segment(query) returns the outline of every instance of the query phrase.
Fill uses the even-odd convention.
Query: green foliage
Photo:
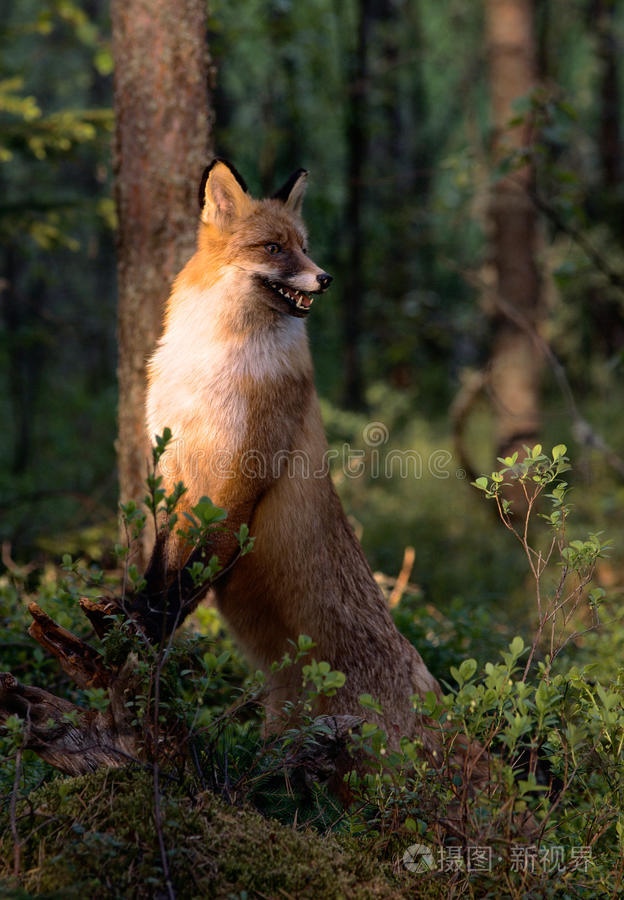
[[[339,671],[333,671],[328,663],[324,661],[319,662],[313,660],[308,664],[303,666],[303,672],[304,686],[309,682],[313,685],[319,695],[330,697],[334,695],[338,689],[344,685],[345,681],[345,675]]]
[[[454,685],[441,699],[430,693],[412,700],[428,721],[433,735],[445,736],[443,756],[434,767],[423,760],[420,743],[402,739],[400,749],[393,749],[378,726],[366,724],[354,742],[370,763],[349,778],[356,800],[349,825],[356,835],[366,834],[380,853],[396,855],[399,849],[420,840],[430,859],[429,872],[420,868],[419,878],[434,885],[449,872],[455,873],[454,888],[471,896],[538,897],[582,896],[618,896],[624,849],[620,838],[624,792],[621,755],[624,738],[624,680],[620,664],[613,678],[608,659],[622,641],[622,620],[592,626],[600,635],[601,653],[584,666],[571,665],[563,651],[582,636],[562,629],[546,636],[546,626],[559,615],[565,626],[583,602],[592,610],[605,599],[605,591],[589,589],[596,561],[608,546],[594,535],[586,541],[567,540],[569,507],[561,475],[570,469],[564,445],[557,445],[549,456],[540,447],[526,448],[526,458],[502,459],[503,469],[478,479],[474,486],[497,503],[503,523],[523,544],[533,581],[539,589],[548,567],[560,570],[550,596],[542,592],[537,631],[531,647],[518,635],[499,653],[502,661],[480,664],[470,657],[449,668]],[[544,555],[527,541],[528,521],[535,509],[531,501],[548,489],[551,505],[561,515],[539,514],[555,552]],[[526,486],[529,501],[526,521],[511,525],[512,502],[503,503],[502,490],[513,483]],[[434,823],[447,816],[461,835],[454,861],[447,845],[441,844]],[[470,868],[471,848],[492,846],[487,871]],[[481,786],[474,783],[474,757],[483,747],[489,758]],[[380,712],[372,697],[359,698],[364,709]],[[561,586],[571,575],[576,582],[567,594]],[[552,861],[556,855],[561,862],[553,870]],[[450,776],[440,780],[440,771]]]
[[[301,898],[339,900],[345,896],[370,900],[398,897],[391,878],[382,876],[374,862],[359,858],[356,853],[307,831],[297,831],[265,818],[250,809],[232,807],[207,790],[190,800],[184,783],[168,782],[163,793],[164,839],[170,850],[168,860],[175,897],[247,898],[255,895],[276,896],[282,891]],[[152,820],[146,813],[153,801],[153,786],[149,773],[131,769],[51,782],[31,795],[35,805],[20,807],[19,826],[24,864],[30,873],[24,884],[29,896],[53,893],[67,897],[95,896],[151,898],[163,883],[163,872]],[[11,865],[11,839],[6,812],[0,811],[0,867]],[[16,881],[9,877],[3,881],[9,891]],[[44,858],[39,854],[42,847],[48,848]]]
[[[8,435],[0,450],[1,537],[32,551],[34,538],[41,538],[48,552],[57,553],[80,541],[79,552],[109,539],[114,529],[115,479],[112,474],[115,421],[114,348],[115,265],[112,229],[115,223],[109,159],[113,117],[110,79],[105,74],[110,56],[105,7],[66,0],[22,0],[14,4],[4,4],[0,13],[0,241],[2,245],[0,289],[4,311],[0,328],[0,413]],[[79,533],[86,528],[98,531],[98,541]]]
[[[75,696],[74,690],[55,662],[26,632],[32,621],[27,609],[28,603],[35,600],[64,627],[85,638],[85,621],[79,614],[78,597],[94,592],[85,583],[89,569],[77,560],[66,573],[59,572],[51,566],[47,566],[34,586],[29,583],[29,575],[18,571],[0,576],[0,671],[9,671],[23,683],[35,685],[45,685],[47,689],[62,696]],[[8,791],[12,789],[15,775],[15,753],[21,746],[23,723],[12,717],[5,732],[0,732],[0,796],[7,797]],[[21,788],[25,795],[43,778],[50,778],[51,769],[30,751],[25,751],[23,760]],[[107,583],[112,586],[115,577],[106,576]]]
[[[564,645],[575,636],[567,633],[583,603],[594,616],[594,625],[598,625],[597,608],[605,593],[599,588],[589,593],[587,589],[592,580],[598,560],[608,555],[611,542],[602,540],[600,534],[590,534],[587,540],[571,540],[567,533],[567,520],[571,508],[566,502],[569,487],[560,477],[570,469],[566,445],[560,443],[553,448],[550,456],[542,452],[542,445],[525,446],[522,458],[518,454],[502,459],[503,467],[489,477],[481,476],[472,484],[490,500],[495,501],[501,521],[523,548],[535,586],[537,628],[525,670],[525,678],[540,642],[549,630],[550,644],[547,662],[549,667]],[[539,499],[547,487],[551,491],[544,497],[550,501],[551,512],[538,514],[546,522],[551,541],[544,549],[531,545],[529,534],[532,514]],[[544,595],[544,586],[555,562],[560,570],[550,593]],[[520,500],[524,502],[524,512],[518,515],[512,506]],[[506,489],[515,488],[515,500],[505,497]]]
[[[60,157],[68,157],[80,152],[82,145],[94,143],[112,131],[112,110],[108,108],[85,109],[78,106],[80,93],[75,91],[71,104],[54,108],[59,101],[31,64],[23,65],[25,55],[35,49],[44,60],[60,42],[67,42],[76,56],[70,62],[82,65],[89,60],[100,73],[111,73],[104,57],[110,57],[108,43],[97,24],[91,21],[80,5],[68,1],[48,0],[43,9],[35,3],[23,3],[9,15],[5,15],[1,24],[4,51],[0,56],[0,157],[3,181],[10,186],[0,207],[0,234],[14,234],[17,226],[28,234],[41,249],[47,250],[64,245],[76,251],[80,245],[67,231],[73,206],[89,204],[87,199],[61,191],[49,193],[41,163],[53,163]],[[39,195],[18,193],[33,190],[24,178],[32,159],[37,164]],[[37,92],[46,97],[42,102],[38,99]]]
[[[330,465],[336,486],[373,570],[395,576],[400,570],[404,548],[410,544],[415,549],[415,567],[400,605],[392,611],[400,629],[419,649],[433,673],[444,679],[450,665],[469,653],[484,661],[497,652],[502,639],[528,627],[522,551],[510,546],[488,509],[476,502],[453,453],[444,424],[413,414],[409,397],[379,384],[369,391],[370,415],[344,412],[325,402],[321,405],[331,449],[337,455]],[[376,448],[365,443],[370,421],[382,423],[389,438]],[[355,474],[348,470],[349,452],[365,454],[357,461],[359,468]],[[403,475],[398,464],[390,466],[391,454],[400,454],[405,463]]]
[[[570,633],[570,607],[579,615],[584,604],[592,617],[612,606],[611,597],[590,582],[608,542],[594,535],[585,540],[569,537],[571,507],[562,475],[571,472],[564,445],[558,444],[549,455],[538,446],[526,449],[524,457],[501,459],[502,469],[475,482],[482,495],[498,506],[506,537],[520,543],[541,603],[533,642],[516,636],[484,663],[461,652],[461,617],[439,620],[449,673],[447,694],[411,698],[440,750],[424,756],[422,740],[403,737],[397,747],[377,725],[366,722],[351,735],[351,751],[361,762],[345,777],[352,801],[345,811],[324,783],[297,778],[292,759],[321,757],[329,726],[312,715],[316,702],[341,690],[346,679],[325,661],[314,659],[314,642],[303,634],[273,669],[300,668],[302,681],[301,704],[284,706],[285,727],[278,737],[263,737],[260,700],[265,678],[247,670],[214,609],[199,610],[199,634],[188,631],[166,646],[151,647],[124,626],[114,626],[98,645],[108,667],[134,658],[138,685],[129,701],[137,728],[148,726],[156,711],[168,758],[161,760],[160,798],[165,846],[174,885],[194,867],[197,891],[203,892],[203,871],[209,872],[214,896],[231,896],[232,891],[296,890],[327,894],[323,864],[312,865],[318,852],[337,870],[336,895],[349,883],[349,896],[446,897],[451,886],[467,895],[508,898],[617,896],[623,856],[624,786],[621,757],[624,740],[624,674],[611,658],[623,641],[621,620]],[[3,731],[0,771],[0,869],[7,884],[19,884],[9,875],[15,863],[14,827],[19,833],[23,888],[30,890],[94,891],[110,896],[163,883],[162,865],[154,824],[144,811],[152,808],[154,785],[150,767],[77,779],[59,779],[30,752],[22,752],[23,722],[10,716]],[[3,667],[95,709],[106,710],[108,698],[101,689],[76,692],[37,647],[14,636],[16,624],[26,625],[23,597],[36,597],[66,626],[78,631],[77,596],[116,584],[98,568],[66,554],[61,571],[48,570],[38,585],[26,585],[29,575],[16,570],[0,582],[0,639]],[[239,850],[249,840],[265,852],[266,842],[283,847],[280,867],[268,869]],[[580,665],[570,661],[572,649],[596,631],[601,652]],[[502,494],[512,484],[524,485],[528,502],[525,522]],[[219,526],[212,504],[203,502],[194,520],[209,529]],[[150,493],[165,516],[175,508],[152,479]],[[377,700],[366,694],[359,697],[363,718],[382,712]],[[486,848],[490,866],[476,869],[469,865],[473,847]],[[457,843],[442,842],[439,823],[452,821]],[[426,854],[427,866],[412,872],[409,853]],[[415,608],[399,607],[398,622],[414,624]],[[219,847],[217,870],[202,855]],[[287,847],[296,845],[300,862],[294,862]],[[474,764],[484,769],[483,780],[474,779]],[[537,514],[536,497],[548,502]],[[566,626],[549,631],[552,620]]]

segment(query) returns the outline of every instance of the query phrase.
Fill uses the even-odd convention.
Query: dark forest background
[[[385,424],[388,438],[381,449],[414,449],[425,462],[421,478],[351,478],[336,466],[337,484],[374,568],[396,575],[408,544],[417,550],[412,578],[432,608],[493,616],[502,629],[521,626],[528,615],[522,559],[470,484],[470,472],[491,471],[506,440],[533,437],[548,447],[563,441],[573,460],[577,528],[605,529],[616,542],[624,532],[622,443],[624,312],[622,119],[624,6],[608,0],[539,0],[527,5],[532,25],[525,51],[534,66],[534,83],[501,119],[494,98],[506,89],[490,36],[497,5],[465,0],[308,0],[253,0],[238,4],[212,0],[208,17],[214,151],[234,161],[256,195],[269,193],[298,165],[311,170],[306,212],[312,255],[336,277],[330,293],[315,303],[309,330],[330,442],[367,448],[362,431],[370,421]],[[0,10],[0,421],[0,530],[6,560],[53,559],[66,551],[105,560],[117,533],[116,416],[116,223],[111,174],[112,63],[109,5],[101,0],[21,0]],[[520,435],[502,434],[496,398],[487,380],[506,327],[520,332],[532,329],[539,421]],[[532,239],[500,246],[500,184],[516,177]],[[538,288],[533,299],[508,298],[518,315],[504,316],[492,297],[503,266],[535,268]],[[599,566],[599,579],[613,590],[622,582],[619,552]],[[431,453],[446,452],[442,478],[429,472]]]

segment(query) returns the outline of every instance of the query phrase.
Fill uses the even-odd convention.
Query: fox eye
[[[273,255],[279,253],[282,249],[280,245],[276,243],[269,243],[264,246],[267,252]]]
[[[303,253],[306,255],[308,254],[308,248],[304,246],[301,248]]]

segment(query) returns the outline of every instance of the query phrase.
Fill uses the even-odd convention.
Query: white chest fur
[[[209,290],[185,287],[177,287],[165,331],[150,362],[150,381],[147,398],[147,422],[150,438],[169,427],[176,442],[182,441],[187,451],[207,453],[225,450],[235,453],[240,450],[246,435],[249,411],[245,381],[260,382],[299,370],[309,356],[303,320],[282,315],[273,327],[253,328],[253,298],[249,292],[249,280],[235,270],[226,273]]]

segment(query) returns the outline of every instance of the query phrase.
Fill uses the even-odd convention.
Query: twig
[[[592,263],[607,279],[611,285],[624,291],[624,276],[611,267],[585,236],[583,232],[572,225],[565,222],[555,208],[550,204],[533,189],[525,184],[518,184],[525,190],[537,209],[545,215],[557,229],[570,237],[581,249]]]
[[[161,860],[167,893],[169,900],[175,900],[175,893],[171,879],[162,825],[162,815],[160,803],[159,772],[159,765],[157,757],[155,757],[152,765],[154,790],[154,816]]]
[[[162,822],[162,813],[160,799],[160,772],[159,761],[160,743],[159,739],[160,725],[160,687],[162,670],[171,652],[175,633],[178,627],[183,606],[183,598],[181,597],[171,631],[168,633],[166,646],[163,639],[160,644],[157,663],[153,678],[154,697],[153,706],[153,726],[154,756],[152,769],[153,773],[154,799],[154,815],[161,860],[166,887],[169,900],[175,900],[175,891],[172,883]]]
[[[409,583],[409,579],[412,572],[415,560],[415,551],[414,547],[409,545],[405,547],[402,565],[400,572],[396,580],[388,600],[390,608],[395,608],[399,603]]]
[[[1,551],[1,561],[14,578],[22,580],[26,578],[36,567],[36,563],[32,562],[21,566],[16,563],[11,556],[11,545],[10,541],[3,541]]]
[[[10,821],[11,831],[14,842],[14,874],[17,878],[20,872],[21,864],[21,844],[17,827],[17,820],[16,811],[18,790],[22,764],[22,747],[17,750],[15,762],[15,773],[10,804]]]
[[[469,481],[475,481],[478,475],[467,454],[464,441],[464,428],[470,414],[476,405],[480,396],[484,394],[487,386],[489,373],[485,371],[472,372],[470,377],[463,383],[450,408],[450,416],[452,425],[455,448],[461,465],[467,473]]]
[[[154,755],[152,767],[153,777],[154,816],[161,860],[167,893],[169,900],[175,900],[175,893],[171,878],[162,821],[162,814],[160,798],[159,740],[160,692],[160,676],[168,655],[171,649],[173,639],[179,617],[179,610],[174,627],[168,637],[167,646],[161,641],[157,663],[153,678],[153,729]]]

